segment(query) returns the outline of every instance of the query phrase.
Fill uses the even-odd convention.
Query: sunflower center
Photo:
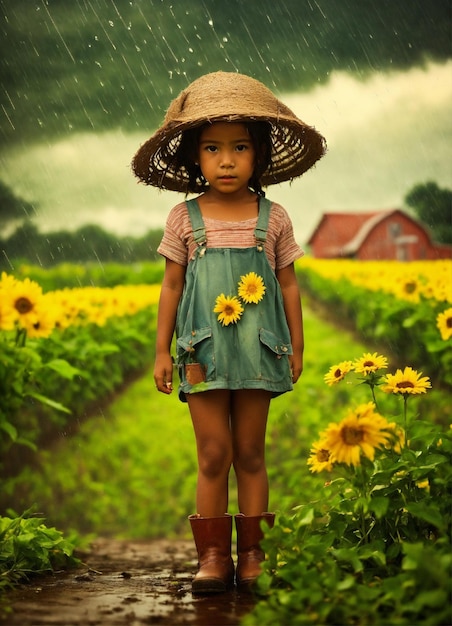
[[[247,290],[249,294],[255,294],[257,291],[257,285],[255,284],[250,284],[247,286]]]
[[[328,450],[324,449],[321,449],[317,451],[317,458],[318,462],[326,462],[329,460],[330,454]]]
[[[404,288],[406,293],[410,294],[415,292],[417,287],[417,283],[413,281],[406,283]]]
[[[396,384],[396,387],[401,389],[408,388],[414,388],[414,384],[410,381],[401,381]]]
[[[20,297],[15,301],[15,305],[14,305],[19,314],[26,314],[30,312],[33,308],[33,305],[29,299],[24,297]]]
[[[363,366],[366,367],[373,367],[375,364],[371,361],[367,361],[363,363]]]
[[[334,373],[334,377],[336,378],[340,378],[342,376],[342,372],[340,368],[337,368]]]
[[[344,426],[342,430],[342,438],[345,444],[351,446],[358,445],[362,442],[363,438],[363,433],[361,429],[348,426]]]
[[[452,328],[452,317],[448,317],[450,318],[447,318],[446,323],[446,327],[448,328]]]
[[[232,316],[235,312],[235,310],[233,306],[231,305],[225,305],[224,310],[225,315],[230,316]]]

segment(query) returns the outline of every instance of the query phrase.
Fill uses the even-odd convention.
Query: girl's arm
[[[289,328],[293,350],[293,354],[289,357],[292,369],[293,383],[297,382],[303,370],[303,361],[304,341],[302,311],[300,293],[293,263],[286,267],[276,271],[276,275],[280,285],[282,293],[286,317]]]
[[[163,393],[170,394],[172,390],[172,385],[173,363],[170,352],[172,340],[175,328],[177,308],[181,297],[184,285],[186,267],[167,259],[166,265],[159,302],[157,323],[156,354],[154,369],[154,378],[157,389]]]

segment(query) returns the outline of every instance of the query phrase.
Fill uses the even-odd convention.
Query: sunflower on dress
[[[252,303],[256,304],[263,299],[266,289],[262,277],[253,272],[249,272],[249,273],[241,277],[238,287],[238,296],[246,303]]]
[[[218,321],[224,326],[238,322],[244,310],[239,300],[236,296],[226,296],[222,292],[216,299],[215,306],[213,310],[214,313],[218,313]]]

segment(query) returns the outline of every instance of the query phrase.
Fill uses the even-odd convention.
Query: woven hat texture
[[[325,152],[326,146],[325,139],[318,131],[301,120],[262,83],[245,75],[229,72],[214,72],[203,76],[194,81],[171,102],[161,127],[139,149],[132,160],[132,168],[136,176],[144,183],[165,189],[187,193],[188,174],[183,167],[177,171],[175,164],[175,156],[183,131],[211,122],[226,121],[233,122],[266,121],[271,124],[272,157],[270,166],[261,177],[261,185],[266,186],[293,179],[308,170]]]

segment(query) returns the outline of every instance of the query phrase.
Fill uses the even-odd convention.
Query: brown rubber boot
[[[264,513],[259,516],[246,516],[242,514],[235,515],[235,519],[237,532],[237,549],[238,559],[236,573],[236,580],[237,586],[243,590],[249,590],[254,582],[261,572],[261,563],[265,560],[265,555],[259,544],[263,537],[263,532],[261,528],[261,521],[264,520],[271,529],[274,524],[275,514],[271,513]]]
[[[199,569],[192,582],[192,593],[197,594],[210,594],[223,592],[234,585],[234,566],[231,554],[232,515],[225,514],[224,516],[206,518],[195,515],[189,516],[192,530],[198,554],[198,565]]]

